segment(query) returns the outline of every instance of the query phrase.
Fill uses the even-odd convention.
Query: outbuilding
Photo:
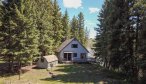
[[[57,65],[58,64],[58,60],[57,56],[53,55],[50,55],[46,56],[41,57],[43,58],[39,58],[38,62],[37,60],[37,67],[40,68],[45,68],[45,69],[53,67]]]

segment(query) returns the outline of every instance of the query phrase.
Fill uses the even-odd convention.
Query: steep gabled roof
[[[71,42],[73,42],[71,41],[75,38],[71,38],[73,39],[65,40],[57,50],[57,52],[59,52],[63,49]]]
[[[64,49],[68,44],[69,46],[69,42],[70,44],[74,39],[78,41],[83,48],[88,52],[90,52],[79,42],[76,38],[72,38],[72,39],[67,40],[63,42],[59,48],[58,47],[57,52],[59,52]]]

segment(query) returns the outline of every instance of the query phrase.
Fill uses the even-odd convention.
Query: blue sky
[[[85,27],[87,27],[90,31],[90,38],[94,38],[96,34],[96,31],[93,29],[98,26],[95,25],[98,23],[97,19],[99,18],[97,17],[99,12],[101,8],[103,3],[104,3],[104,0],[58,0],[59,6],[60,4],[61,12],[64,13],[64,12],[67,8],[69,15],[69,16],[71,20],[74,15],[76,16],[80,13],[78,12],[83,12],[85,20]]]

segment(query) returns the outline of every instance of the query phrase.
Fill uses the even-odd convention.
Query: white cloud
[[[90,14],[99,12],[101,10],[98,8],[91,7],[93,8],[89,8]]]
[[[82,7],[82,0],[63,0],[64,7],[69,8],[76,8],[76,9],[80,7]]]

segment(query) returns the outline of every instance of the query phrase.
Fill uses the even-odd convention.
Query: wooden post
[[[52,68],[53,68],[53,64],[51,63],[50,65],[51,69],[51,73],[53,71]]]

